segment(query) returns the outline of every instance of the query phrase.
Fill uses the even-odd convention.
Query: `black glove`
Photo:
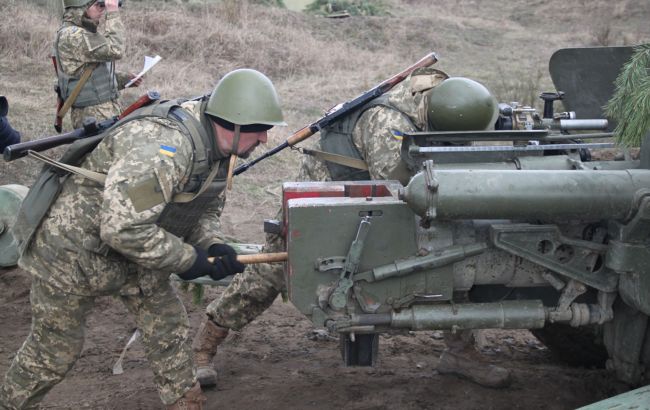
[[[229,272],[226,276],[230,275],[234,275],[236,273],[240,273],[244,271],[245,265],[238,261],[237,260],[237,254],[235,250],[231,246],[224,244],[214,244],[209,247],[208,252],[209,255],[216,258],[214,263],[222,262],[225,267],[226,271]]]
[[[221,258],[215,258],[214,264],[208,261],[208,253],[204,250],[195,246],[194,248],[197,254],[194,264],[187,270],[178,275],[182,280],[191,280],[202,276],[209,275],[212,279],[217,280],[223,279],[225,277],[237,273],[242,272],[246,266],[236,261],[236,254],[231,257],[225,256]]]

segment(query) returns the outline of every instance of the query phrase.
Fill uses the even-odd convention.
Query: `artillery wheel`
[[[591,367],[604,368],[608,355],[606,348],[602,342],[602,337],[597,327],[593,326],[586,326],[574,328],[568,325],[555,323],[557,324],[547,324],[544,328],[531,330],[531,332],[561,360],[571,366],[582,367]]]
[[[376,362],[378,351],[379,334],[355,334],[354,342],[348,333],[340,335],[339,339],[342,358],[346,366],[374,366]]]

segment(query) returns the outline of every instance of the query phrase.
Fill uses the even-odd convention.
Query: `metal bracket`
[[[341,270],[345,268],[346,258],[342,256],[334,256],[330,257],[319,258],[316,260],[315,267],[319,272],[326,272],[332,270]]]
[[[573,239],[563,236],[556,225],[510,224],[512,225],[492,225],[490,234],[492,243],[498,248],[531,261],[548,269],[602,291],[609,292],[616,290],[618,283],[618,275],[607,266],[608,246],[590,241]]]
[[[427,189],[427,201],[428,207],[425,214],[420,221],[421,226],[426,229],[430,227],[432,221],[436,219],[437,212],[434,206],[434,197],[437,192],[439,184],[434,174],[434,163],[431,159],[424,162],[424,176]]]
[[[348,293],[354,284],[353,279],[353,275],[357,272],[365,240],[368,234],[370,227],[370,217],[367,216],[362,218],[358,228],[357,234],[350,247],[338,282],[331,294],[329,300],[330,306],[335,310],[339,310],[345,308],[347,301]]]
[[[575,280],[570,280],[566,285],[563,290],[558,302],[558,310],[561,311],[567,310],[573,301],[579,296],[585,293],[587,289],[585,285]]]

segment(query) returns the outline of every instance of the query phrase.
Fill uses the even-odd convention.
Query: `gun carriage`
[[[650,360],[650,339],[646,323],[650,310],[650,287],[648,221],[650,217],[650,160],[642,148],[640,161],[626,155],[605,161],[599,152],[614,145],[608,142],[584,142],[611,136],[612,123],[600,118],[578,118],[572,108],[584,108],[584,100],[603,106],[601,68],[592,66],[577,85],[569,74],[606,53],[618,55],[616,69],[608,69],[611,82],[631,51],[625,48],[559,50],[551,61],[551,73],[557,88],[568,92],[543,93],[544,113],[515,104],[500,104],[495,129],[489,131],[404,133],[402,157],[412,176],[406,187],[396,181],[317,182],[287,183],[283,186],[284,224],[280,228],[285,233],[288,253],[287,276],[289,296],[294,305],[316,325],[341,334],[341,353],[347,365],[374,365],[380,332],[444,329],[529,329],[550,347],[575,364],[606,366],[621,379],[632,384],[639,383]],[[554,113],[553,102],[561,99],[569,112]]]

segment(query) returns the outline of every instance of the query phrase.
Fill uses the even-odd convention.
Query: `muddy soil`
[[[217,367],[221,375],[218,388],[207,391],[207,409],[484,409],[572,409],[601,399],[616,392],[617,385],[604,370],[570,368],[561,363],[527,331],[485,331],[481,349],[487,361],[510,369],[515,377],[512,385],[503,391],[484,388],[449,375],[438,375],[434,369],[444,345],[439,332],[423,332],[382,337],[380,341],[379,364],[373,368],[345,368],[341,362],[337,339],[326,337],[315,337],[311,324],[289,303],[285,303],[279,298],[269,310],[239,333],[231,333],[217,356]],[[85,345],[81,357],[65,379],[48,394],[42,405],[43,409],[157,409],[162,407],[152,382],[152,375],[141,345],[137,341],[126,354],[121,375],[112,375],[112,366],[134,330],[134,322],[120,303],[110,298],[100,298],[89,318]],[[0,270],[0,373],[4,373],[30,328],[29,276],[19,269]],[[194,305],[189,294],[184,296],[194,329],[198,327],[205,304]],[[222,289],[212,288],[207,291],[207,299],[218,297]]]

